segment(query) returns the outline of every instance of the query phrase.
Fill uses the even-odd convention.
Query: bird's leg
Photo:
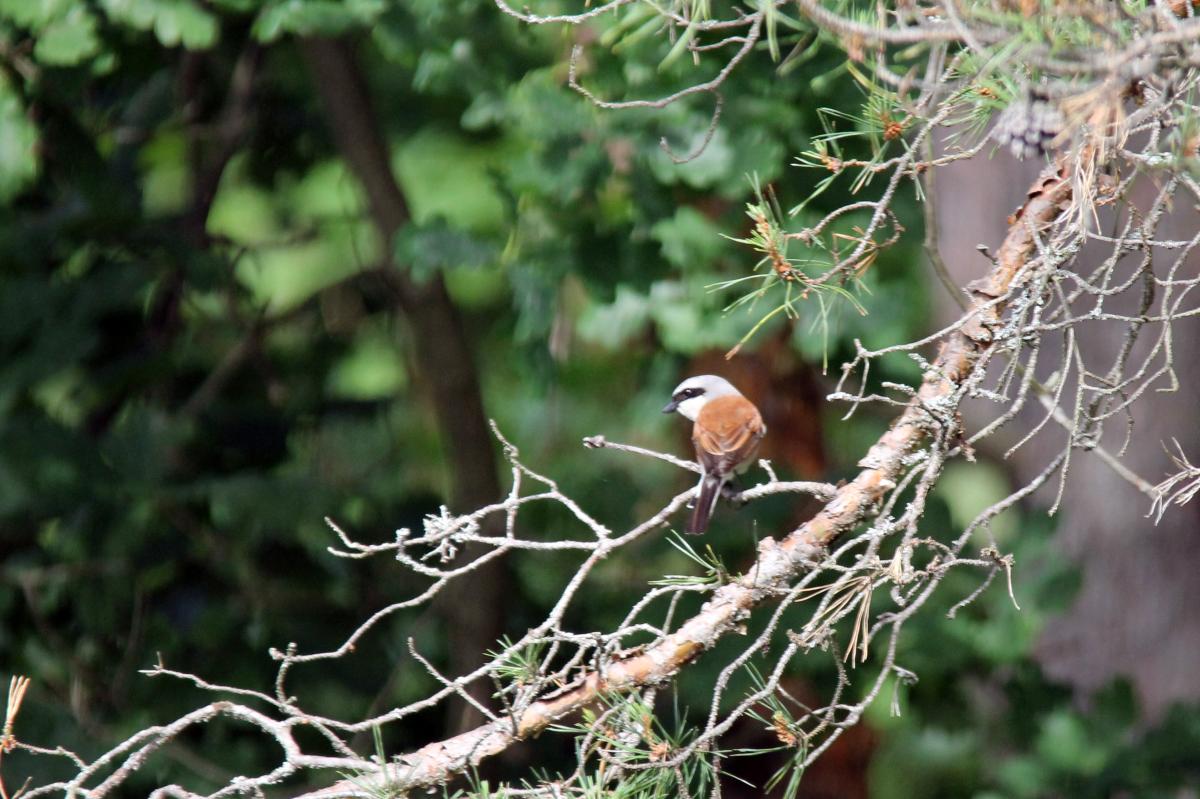
[[[740,476],[734,475],[722,485],[721,490],[722,496],[731,504],[737,507],[743,507],[750,501],[742,497],[744,490],[740,483]]]

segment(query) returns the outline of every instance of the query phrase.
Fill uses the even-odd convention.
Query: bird
[[[702,470],[698,494],[686,532],[695,536],[706,531],[718,497],[726,484],[753,462],[767,429],[757,407],[724,378],[713,375],[700,375],[687,378],[673,390],[671,400],[663,409],[663,413],[676,412],[693,422],[692,438],[697,458]]]

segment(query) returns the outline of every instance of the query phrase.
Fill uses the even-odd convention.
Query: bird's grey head
[[[688,378],[678,385],[672,393],[672,399],[663,409],[664,414],[675,411],[693,422],[703,406],[710,400],[724,396],[740,396],[740,392],[725,379],[714,375],[701,375]]]

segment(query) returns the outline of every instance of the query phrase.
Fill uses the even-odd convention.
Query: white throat
[[[695,421],[700,411],[710,398],[706,395],[696,396],[685,400],[678,405],[676,409],[678,413],[690,421]]]

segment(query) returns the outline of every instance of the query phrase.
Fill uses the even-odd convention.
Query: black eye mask
[[[703,394],[705,390],[698,388],[689,388],[681,391],[672,397],[672,399],[663,409],[662,413],[670,413],[676,410],[679,404],[686,400]]]

